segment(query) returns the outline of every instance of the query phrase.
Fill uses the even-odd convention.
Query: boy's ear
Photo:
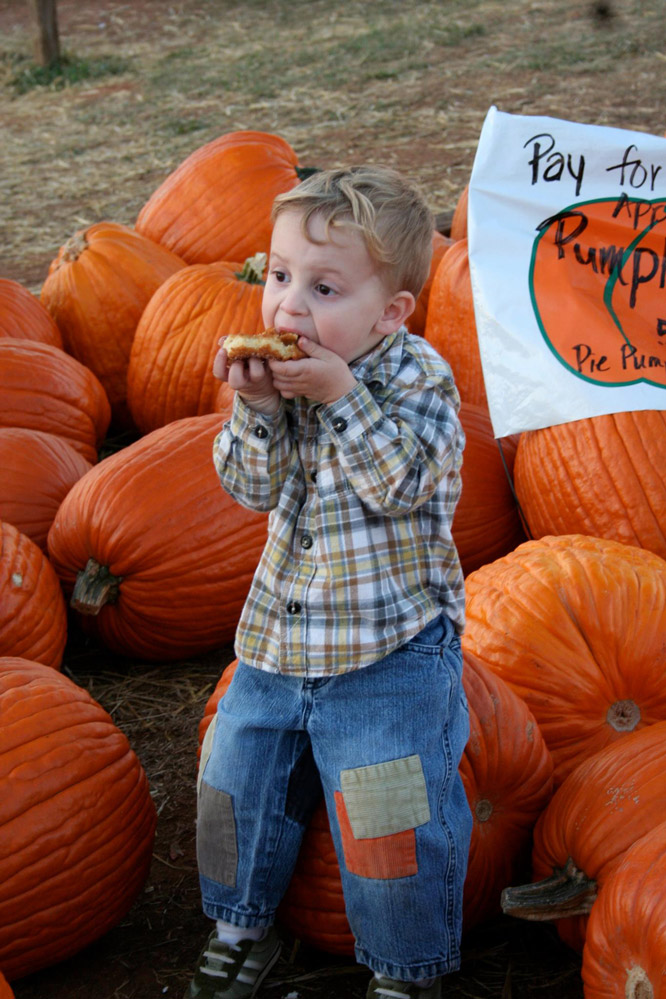
[[[387,305],[376,326],[377,332],[387,335],[399,329],[414,310],[416,303],[414,295],[410,291],[403,290],[396,293]]]

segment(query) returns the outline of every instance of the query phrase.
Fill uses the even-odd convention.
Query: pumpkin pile
[[[69,622],[120,656],[167,663],[230,643],[266,537],[267,516],[242,508],[221,489],[211,459],[212,443],[231,407],[233,393],[211,376],[220,333],[259,330],[272,201],[310,172],[284,138],[259,131],[230,132],[194,151],[149,195],[133,226],[105,220],[67,237],[48,270],[38,299],[17,282],[0,277],[0,802],[0,851],[5,889],[0,905],[0,970],[10,980],[71,955],[123,918],[147,877],[156,820],[145,775],[129,744],[100,706],[61,671]],[[495,440],[490,420],[475,326],[463,190],[447,234],[434,230],[431,272],[408,325],[446,356],[456,377],[467,444],[453,532],[466,579],[468,622],[462,649],[472,732],[459,768],[474,821],[464,900],[465,931],[505,911],[528,918],[556,918],[561,938],[580,951],[586,999],[656,999],[664,994],[666,918],[663,760],[666,744],[666,412],[617,413]],[[332,953],[352,954],[353,947],[324,803],[313,814],[279,918],[296,937]],[[219,703],[234,674],[230,664],[204,708],[199,734],[201,760],[205,760]],[[37,886],[47,878],[58,901],[58,920],[43,910]],[[12,992],[0,975],[0,997]]]

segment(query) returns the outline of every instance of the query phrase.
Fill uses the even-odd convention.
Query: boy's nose
[[[290,314],[303,314],[306,310],[304,297],[299,290],[291,286],[286,292],[280,303],[282,310]]]

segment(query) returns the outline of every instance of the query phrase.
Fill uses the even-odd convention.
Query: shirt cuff
[[[338,439],[341,444],[355,440],[377,428],[384,420],[383,411],[366,385],[360,381],[349,393],[333,403],[321,405],[318,410],[318,418],[332,438]]]
[[[258,412],[245,403],[238,393],[236,393],[231,416],[229,422],[229,430],[232,437],[242,440],[245,444],[256,447],[261,450],[267,450],[276,437],[286,430],[286,420],[284,406],[281,401],[278,411],[273,415]]]

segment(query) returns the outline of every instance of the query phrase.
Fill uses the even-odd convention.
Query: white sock
[[[217,920],[216,925],[217,937],[220,941],[231,944],[238,944],[241,940],[250,939],[256,941],[262,940],[266,935],[268,931],[268,927],[255,926],[253,927],[240,927],[226,922],[222,920]]]

